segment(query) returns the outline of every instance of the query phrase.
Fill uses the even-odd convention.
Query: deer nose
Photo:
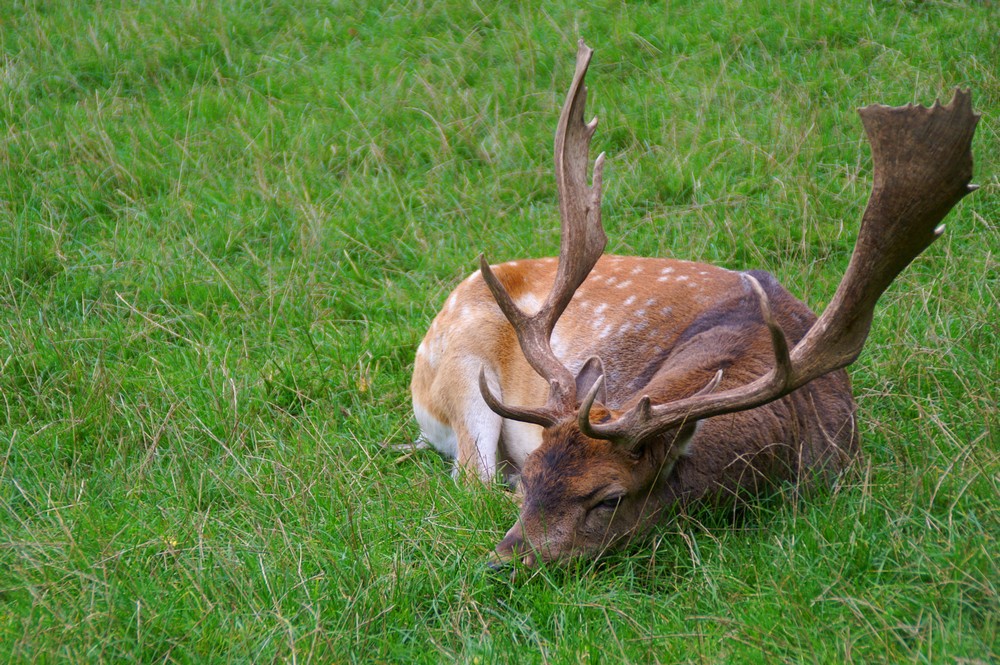
[[[537,554],[524,537],[520,522],[517,522],[505,535],[487,562],[487,566],[494,571],[502,571],[518,559],[525,568],[533,568],[538,562]]]
[[[495,549],[495,553],[497,557],[503,560],[508,561],[518,554],[525,546],[525,542],[520,522],[519,520],[505,535]]]
[[[515,554],[508,558],[504,558],[494,553],[487,560],[486,565],[490,570],[496,573],[503,573],[510,570],[512,578],[516,572],[515,563],[519,557],[522,568],[531,569],[535,567],[538,560],[536,555],[532,550],[521,555]]]

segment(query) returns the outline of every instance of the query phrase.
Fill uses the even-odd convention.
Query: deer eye
[[[617,508],[623,497],[623,495],[617,495],[606,499],[597,504],[594,508],[597,509],[608,509],[612,510]]]

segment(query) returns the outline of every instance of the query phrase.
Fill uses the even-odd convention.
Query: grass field
[[[1000,660],[1000,451],[999,438],[1000,5],[995,2],[709,2],[552,4],[444,1],[397,3],[12,0],[0,14],[0,660],[113,662],[994,663]],[[771,271],[817,311],[827,302],[847,261],[870,184],[870,158],[855,109],[868,103],[930,102],[969,86],[982,117],[974,145],[978,191],[948,217],[947,232],[885,294],[867,349],[853,370],[865,456],[827,492],[765,500],[738,523],[711,511],[682,516],[627,552],[510,579],[487,571],[484,557],[516,518],[516,507],[503,488],[454,483],[447,462],[429,450],[403,454],[382,447],[415,438],[407,386],[415,347],[440,304],[484,250],[493,260],[553,255],[559,245],[550,141],[581,35],[595,48],[588,109],[602,118],[594,149],[608,151],[604,216],[610,252],[678,257]]]

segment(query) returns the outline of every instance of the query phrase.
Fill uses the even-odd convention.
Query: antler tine
[[[489,408],[502,417],[513,420],[535,424],[545,427],[554,424],[558,419],[558,414],[550,413],[544,408],[540,409],[508,406],[496,397],[488,385],[485,367],[481,367],[479,377],[479,387],[482,395]]]
[[[590,412],[598,394],[601,389],[605,379],[603,373],[594,383],[582,401],[578,415],[578,426],[582,433],[592,438],[604,438],[598,430],[596,430],[590,420]]]
[[[603,152],[595,161],[592,187],[587,187],[586,181],[590,142],[596,128],[596,118],[589,123],[583,121],[586,98],[584,81],[593,51],[580,39],[574,76],[562,110],[555,137],[555,167],[561,214],[561,238],[558,268],[552,289],[538,311],[529,315],[522,311],[514,302],[482,256],[480,261],[483,277],[502,311],[514,328],[522,350],[528,362],[550,385],[548,404],[530,415],[537,419],[550,419],[555,412],[570,413],[576,408],[576,390],[574,376],[556,357],[550,346],[551,334],[559,318],[602,254],[607,241],[600,219],[600,202],[604,157]],[[528,421],[526,411],[518,419]]]
[[[970,92],[958,90],[949,105],[891,107],[876,105],[859,110],[873,150],[874,186],[850,263],[830,305],[790,353],[779,326],[773,318],[763,290],[752,279],[751,283],[760,300],[762,313],[770,331],[776,358],[775,368],[753,382],[719,393],[701,394],[648,409],[641,402],[612,423],[588,424],[589,436],[635,442],[688,421],[748,409],[773,401],[818,377],[852,363],[858,357],[869,332],[875,304],[894,278],[944,231],[938,224],[958,201],[977,187],[969,184],[972,173],[971,142],[979,116],[972,111]]]
[[[719,393],[714,393],[722,378],[722,370],[718,371],[704,387],[690,397],[660,405],[651,406],[649,398],[645,396],[631,409],[612,422],[594,424],[589,422],[589,404],[584,401],[588,429],[584,433],[593,438],[617,440],[629,445],[640,443],[655,433],[710,416],[741,411],[777,398],[793,390],[794,372],[785,335],[773,315],[766,292],[752,275],[743,274],[757,298],[763,320],[769,331],[776,364],[768,373],[751,383]],[[585,416],[581,413],[580,420],[582,429]]]
[[[585,279],[604,251],[607,241],[601,222],[600,205],[604,157],[602,152],[594,162],[592,187],[586,186],[590,144],[597,125],[596,117],[588,123],[584,121],[587,91],[584,80],[593,52],[581,39],[578,44],[576,71],[561,114],[554,141],[554,157],[561,216],[561,237],[559,263],[555,285],[546,304],[552,304],[553,326],[555,321],[569,303],[575,291]]]

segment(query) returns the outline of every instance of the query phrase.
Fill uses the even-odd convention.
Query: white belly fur
[[[457,457],[458,450],[456,433],[451,427],[439,421],[431,415],[432,414],[414,399],[413,406],[415,416],[421,431],[422,438],[429,443],[442,454],[451,458]]]

